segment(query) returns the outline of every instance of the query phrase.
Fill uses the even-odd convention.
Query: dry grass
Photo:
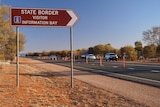
[[[50,75],[45,69],[40,69],[36,68],[36,66],[32,64],[29,64],[32,66],[25,65],[21,65],[20,68],[20,87],[16,89],[16,72],[15,65],[7,66],[3,66],[0,70],[0,107],[43,107],[52,107],[50,106],[57,107],[109,107],[141,107],[145,107],[145,105],[141,104],[138,103],[132,100],[128,99],[124,97],[110,92],[80,81],[76,80],[73,81],[75,81],[74,88],[70,88],[70,78],[67,76]],[[41,73],[43,72],[47,72],[45,74]]]

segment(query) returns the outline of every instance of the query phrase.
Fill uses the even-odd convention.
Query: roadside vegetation
[[[143,38],[142,41],[144,41],[147,45],[145,46],[144,47],[141,41],[142,40],[139,40],[135,41],[135,46],[128,45],[124,46],[119,49],[115,49],[110,43],[104,44],[100,44],[84,49],[78,49],[74,51],[74,57],[77,59],[79,59],[82,53],[86,52],[95,54],[97,58],[102,57],[108,52],[112,52],[116,53],[119,56],[120,60],[123,56],[124,55],[126,56],[126,60],[138,60],[143,59],[154,58],[158,59],[160,56],[160,27],[157,27],[157,26],[145,31],[143,31],[142,34]],[[0,6],[0,60],[12,60],[15,58],[16,54],[16,33],[14,27],[10,25],[9,12],[9,7],[7,6]],[[25,55],[30,56],[49,56],[54,54],[55,55],[61,57],[70,57],[70,50],[64,50],[60,51],[52,50],[49,52],[44,51],[42,52],[30,52]],[[24,49],[24,45],[26,41],[25,39],[25,35],[21,33],[20,34],[20,48],[19,46],[20,51],[23,51]]]
[[[0,6],[0,61],[3,60],[3,61],[6,60],[13,60],[15,58],[16,54],[16,32],[13,26],[10,25],[9,12],[9,7],[7,6]],[[19,46],[19,48],[21,52],[24,48],[25,39],[25,35],[21,33],[19,35],[20,40],[19,43],[20,48]]]
[[[78,49],[74,51],[74,56],[76,59],[80,59],[80,57],[84,52],[88,51],[88,53],[92,53],[96,55],[97,58],[104,57],[106,53],[111,52],[112,52],[116,53],[119,57],[120,61],[125,53],[126,59],[127,60],[131,61],[142,60],[153,60],[160,61],[160,45],[150,44],[146,46],[143,47],[143,45],[141,41],[136,41],[134,47],[130,45],[125,46],[120,48],[121,49],[116,49],[111,46],[111,44],[102,44],[96,45],[87,49]],[[49,52],[45,51],[41,52],[32,52],[25,54],[28,56],[45,56],[56,55],[60,57],[70,57],[70,50],[54,51],[53,50]]]

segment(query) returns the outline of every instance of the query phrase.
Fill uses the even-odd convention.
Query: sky
[[[146,44],[142,41],[143,37],[143,31],[146,31],[156,26],[160,26],[160,0],[1,0],[0,5],[8,5],[12,7],[25,8],[38,8],[61,9],[71,9],[78,15],[79,19],[77,23],[73,27],[73,50],[82,49],[84,48],[87,49],[96,45],[101,44],[106,44],[110,43],[113,48],[119,49],[122,47],[129,45],[134,46],[135,41],[141,41],[144,45]],[[24,34],[25,34],[26,38],[25,48],[23,52],[32,52],[53,51],[70,50],[70,31],[69,27],[31,27],[23,26],[19,27],[19,31]]]

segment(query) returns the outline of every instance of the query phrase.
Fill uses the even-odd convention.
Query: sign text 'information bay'
[[[11,8],[11,25],[18,26],[62,26],[71,27],[75,24],[78,19],[78,16],[72,11],[74,10],[67,10],[45,9],[28,8]]]

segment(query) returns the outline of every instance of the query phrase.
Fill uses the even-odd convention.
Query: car
[[[90,52],[86,51],[82,53],[80,57],[82,58],[80,59],[85,59],[86,57],[89,53]]]
[[[118,59],[118,55],[114,53],[106,53],[105,56],[106,61],[109,61],[113,60],[117,61]]]
[[[87,53],[86,58],[88,58],[88,60],[95,60],[96,58],[94,54],[88,54]]]
[[[48,58],[51,60],[57,60],[57,56],[56,55],[52,55]]]
[[[82,58],[80,59],[85,59],[86,55],[81,54],[83,55],[79,56]]]

